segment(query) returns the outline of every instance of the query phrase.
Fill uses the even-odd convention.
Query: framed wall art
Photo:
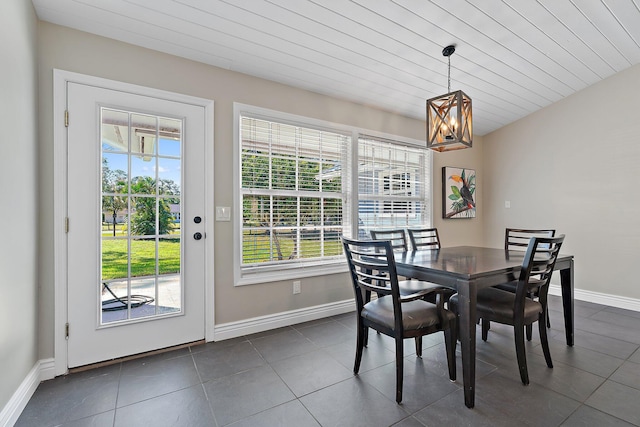
[[[442,209],[443,207],[443,218],[475,218],[476,214],[476,204],[475,200],[476,182],[476,174],[475,170],[467,168],[449,167],[447,166],[442,168],[443,197]]]

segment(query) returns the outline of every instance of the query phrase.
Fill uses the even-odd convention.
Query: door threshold
[[[68,369],[68,374],[82,372],[115,364],[151,356],[198,345],[201,345],[206,343],[205,339],[200,340],[169,347],[136,354],[90,364]]]

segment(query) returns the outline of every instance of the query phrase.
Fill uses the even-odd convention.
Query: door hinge
[[[69,337],[69,323],[66,323],[65,326],[65,339],[68,339]]]
[[[69,114],[68,110],[65,110],[64,119],[65,127],[68,127],[69,125]]]
[[[69,218],[67,217],[65,217],[65,233],[68,233],[69,231]]]

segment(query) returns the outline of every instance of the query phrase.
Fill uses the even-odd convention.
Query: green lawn
[[[245,233],[243,237],[243,263],[256,263],[270,261],[271,252],[269,236],[262,234],[258,235],[254,234]],[[338,240],[324,241],[324,256],[341,255],[343,251],[342,243]],[[302,240],[301,246],[300,250],[304,258],[304,254],[319,254],[320,250],[320,242],[316,240]],[[292,238],[288,238],[280,237],[280,246],[283,257],[288,258],[294,250],[294,244]],[[273,253],[274,257],[277,257],[277,251],[274,246]]]
[[[128,277],[127,266],[127,240],[124,239],[120,240],[102,240],[102,276],[103,280],[122,278]],[[131,276],[135,277],[155,274],[156,263],[155,240],[151,239],[147,240],[132,240],[131,267]],[[159,254],[158,261],[159,274],[171,274],[180,272],[180,239],[166,239],[159,242],[158,250]]]
[[[128,277],[127,264],[127,239],[102,239],[102,280],[118,279]],[[154,275],[156,271],[155,239],[141,239],[139,240],[131,240],[131,277]],[[165,239],[158,242],[158,274],[175,274],[180,272],[180,239]],[[264,235],[245,235],[243,245],[243,259],[245,263],[258,263],[270,260],[269,237]],[[320,242],[313,240],[303,240],[300,248],[303,254],[318,254],[320,249]],[[342,246],[340,241],[325,241],[324,246],[325,255],[342,255]],[[288,258],[294,247],[292,238],[281,238],[280,241],[283,257]],[[273,256],[277,256],[275,249]],[[106,236],[112,236],[107,232]]]

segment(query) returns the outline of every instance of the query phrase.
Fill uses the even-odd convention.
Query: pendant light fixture
[[[451,92],[451,80],[450,76],[451,64],[451,56],[455,51],[455,46],[451,45],[444,48],[442,52],[444,56],[448,58],[448,93],[431,99],[427,99],[427,148],[440,152],[468,148],[472,148],[472,101],[464,92],[460,91]]]

